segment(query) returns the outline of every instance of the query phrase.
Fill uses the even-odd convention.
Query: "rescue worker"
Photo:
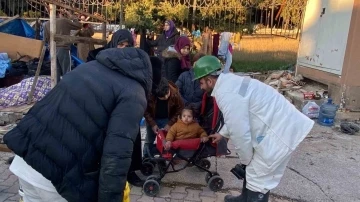
[[[222,66],[219,60],[213,56],[204,56],[195,63],[194,69],[195,79],[200,79],[200,88],[211,94],[215,98],[219,108],[224,116],[224,126],[218,133],[210,135],[214,142],[217,142],[224,137],[231,139],[240,158],[240,163],[245,169],[246,183],[240,196],[225,196],[225,202],[247,202],[252,201],[263,202],[267,202],[269,198],[269,192],[278,185],[283,175],[292,153],[313,127],[314,122],[300,112],[278,92],[271,87],[257,80],[239,76],[231,73],[221,73]]]

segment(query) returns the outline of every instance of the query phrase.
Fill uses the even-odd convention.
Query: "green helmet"
[[[196,80],[216,72],[221,69],[222,65],[220,61],[217,57],[208,55],[202,57],[198,60],[197,60],[193,69],[194,71],[194,80]]]

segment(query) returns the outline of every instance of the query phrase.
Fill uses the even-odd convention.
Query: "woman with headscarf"
[[[170,81],[174,83],[178,80],[178,78],[182,72],[189,70],[191,68],[190,53],[190,47],[191,43],[188,37],[184,36],[180,36],[182,37],[178,38],[174,46],[170,46],[165,50],[163,51],[162,55],[164,59],[164,66],[163,68],[165,73],[165,77]]]
[[[152,47],[157,47],[156,53],[157,56],[161,54],[160,53],[168,47],[175,44],[176,40],[179,38],[180,34],[177,30],[173,21],[171,20],[166,20],[164,24],[164,29],[163,33],[154,40],[148,40],[149,45]]]
[[[130,47],[134,47],[134,42],[131,32],[126,29],[120,29],[113,34],[110,42],[106,45],[104,47],[98,48],[89,52],[87,59],[87,62],[94,60],[95,60],[98,53],[103,50],[111,48],[119,48]]]

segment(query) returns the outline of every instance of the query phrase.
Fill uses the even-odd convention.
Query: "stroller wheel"
[[[141,172],[144,176],[148,176],[152,174],[154,170],[154,165],[150,162],[144,162],[142,165]]]
[[[209,169],[211,166],[211,162],[207,159],[201,159],[198,164],[199,165],[204,168],[207,169]],[[202,171],[204,170],[200,169],[198,170]]]
[[[155,175],[151,175],[147,177],[146,180],[146,181],[151,180],[156,180],[156,182],[159,177]]]
[[[210,190],[214,191],[218,191],[221,190],[224,184],[224,182],[222,178],[220,176],[216,175],[212,177],[211,177],[208,183],[208,188],[209,186]]]
[[[156,196],[159,192],[160,191],[160,187],[159,183],[155,180],[148,180],[144,183],[143,187],[144,193],[148,196],[152,197]]]
[[[155,168],[156,162],[148,158],[147,158],[143,160],[142,163],[142,164],[146,163],[150,163],[154,165]]]
[[[219,176],[219,174],[217,172],[213,172],[211,176],[208,172],[206,175],[205,178],[206,183],[208,183],[211,177],[215,176]]]

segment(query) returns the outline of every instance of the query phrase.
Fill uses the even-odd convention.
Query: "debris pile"
[[[0,147],[0,151],[5,151],[2,149],[3,147],[1,144],[5,144],[3,142],[3,136],[8,132],[14,128],[19,121],[23,118],[24,114],[19,112],[0,112]]]
[[[285,71],[280,71],[274,72],[267,77],[267,79],[263,82],[279,90],[297,90],[302,88],[305,84],[305,82],[301,81],[304,79],[302,75],[300,74],[294,76],[294,74],[288,71],[287,71],[283,70]]]

